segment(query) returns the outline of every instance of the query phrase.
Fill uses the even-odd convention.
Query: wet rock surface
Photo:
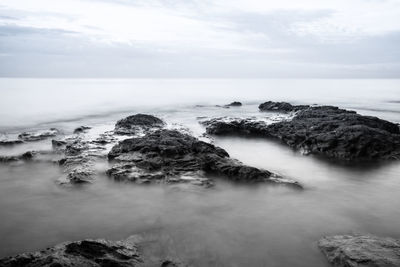
[[[136,134],[141,131],[145,130],[149,130],[152,128],[159,128],[163,126],[164,122],[160,119],[154,116],[146,114],[137,114],[135,115],[129,116],[125,118],[118,121],[115,126],[115,130],[114,130],[116,134],[125,135],[132,135]]]
[[[278,139],[289,146],[303,151],[307,153],[323,155],[332,158],[347,160],[397,159],[400,159],[400,131],[398,125],[375,117],[358,115],[355,111],[350,111],[331,106],[321,106],[317,107],[311,107],[299,111],[292,119],[270,124],[264,122],[247,119],[228,120],[221,118],[201,122],[206,126],[207,133],[217,135],[228,135],[257,136]]]
[[[332,266],[339,267],[396,267],[400,266],[400,241],[392,238],[386,238],[369,235],[340,235],[336,236],[323,237],[318,244],[320,249],[325,255]]]
[[[59,130],[55,128],[51,128],[51,129],[44,131],[28,132],[24,132],[18,135],[18,138],[23,141],[27,142],[38,141],[43,140],[48,138],[57,136],[60,132]]]
[[[146,258],[142,257],[138,249],[138,245],[129,238],[121,241],[108,241],[103,239],[91,240],[86,240],[74,242],[66,242],[44,250],[36,252],[19,254],[20,255],[0,259],[0,267],[37,267],[42,266],[53,267],[57,267],[61,266],[66,267],[78,266],[89,267],[120,267],[143,266],[188,266],[176,261],[169,259],[160,259],[153,256]]]
[[[268,101],[259,105],[259,110],[262,111],[271,111],[286,112],[290,112],[297,111],[309,108],[311,106],[307,105],[293,105],[287,102],[278,102]]]
[[[109,159],[118,162],[112,168],[107,171],[108,175],[118,180],[126,180],[141,183],[165,183],[188,182],[203,185],[209,185],[213,182],[208,178],[211,175],[224,176],[231,180],[249,182],[261,182],[288,183],[299,186],[298,184],[290,180],[281,179],[268,171],[259,169],[245,165],[236,160],[230,158],[226,151],[211,144],[201,141],[194,137],[175,130],[168,130],[164,129],[153,132],[141,137],[127,139],[120,142],[112,148],[108,155]]]
[[[0,156],[0,163],[16,162],[19,161],[28,161],[32,159],[34,157],[35,153],[34,151],[28,151],[20,155],[14,156]]]

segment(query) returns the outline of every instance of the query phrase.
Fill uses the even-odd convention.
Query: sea
[[[349,164],[335,162],[296,151],[276,141],[259,138],[209,137],[212,142],[226,150],[230,155],[246,164],[271,171],[298,181],[304,185],[304,191],[282,186],[236,184],[223,179],[216,179],[213,188],[191,187],[184,188],[168,185],[141,185],[114,181],[105,175],[109,163],[101,162],[97,165],[98,174],[92,184],[78,187],[64,187],[57,182],[64,174],[59,165],[51,161],[36,161],[13,164],[0,163],[0,258],[24,252],[40,250],[66,241],[103,238],[113,240],[121,240],[133,235],[150,235],[158,245],[154,252],[162,256],[171,254],[194,266],[329,267],[328,262],[318,248],[317,241],[327,235],[362,233],[400,238],[400,161]],[[252,117],[273,122],[280,114],[259,112],[258,105],[266,101],[285,101],[295,104],[333,105],[400,124],[400,80],[396,79],[114,79],[50,79],[0,78],[0,139],[13,137],[24,131],[56,128],[65,134],[72,134],[74,128],[84,125],[92,127],[88,134],[94,136],[114,128],[116,120],[138,113],[152,114],[161,118],[170,126],[185,129],[198,138],[204,137],[205,130],[198,120],[217,117]],[[51,151],[51,139],[8,147],[0,147],[0,156],[18,155],[26,151]],[[244,106],[227,108],[220,106],[239,100]]]

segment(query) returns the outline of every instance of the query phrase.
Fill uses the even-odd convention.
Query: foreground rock
[[[293,117],[293,119],[271,124],[260,121],[245,119],[228,120],[224,119],[215,119],[202,122],[206,127],[207,133],[218,135],[230,135],[257,136],[269,138],[277,138],[287,145],[296,149],[301,149],[304,153],[318,154],[333,158],[348,160],[396,159],[400,159],[400,130],[398,125],[375,117],[360,115],[353,111],[349,111],[330,106],[320,106],[318,107],[310,107],[300,111]]]
[[[298,111],[301,110],[306,109],[311,106],[307,105],[293,105],[289,103],[285,102],[278,102],[268,101],[259,105],[259,110],[262,111],[269,111],[288,112]]]
[[[116,123],[115,128],[115,133],[123,135],[130,135],[149,130],[152,128],[159,128],[163,126],[164,122],[160,119],[154,116],[145,114],[136,114],[120,120]]]
[[[335,236],[325,237],[319,241],[318,245],[331,264],[336,267],[396,267],[400,266],[400,240],[389,238],[384,238],[366,235],[341,235]]]
[[[213,175],[226,177],[231,180],[249,182],[262,182],[285,183],[291,184],[300,187],[296,182],[282,178],[272,174],[271,172],[244,165],[238,161],[230,158],[226,151],[211,144],[201,141],[194,137],[175,130],[164,130],[166,129],[153,132],[141,137],[127,139],[120,142],[112,148],[108,155],[109,159],[118,162],[106,173],[117,180],[126,180],[138,183],[168,183],[187,182],[207,186],[213,184],[209,177]]]
[[[138,250],[138,246],[128,239],[121,241],[108,241],[101,239],[96,240],[86,240],[75,242],[66,242],[41,251],[29,253],[24,253],[16,256],[0,259],[0,267],[37,267],[41,266],[52,267],[71,267],[75,266],[90,267],[120,267],[143,266],[185,266],[168,259],[163,260],[158,258],[156,262],[152,259],[143,259]]]

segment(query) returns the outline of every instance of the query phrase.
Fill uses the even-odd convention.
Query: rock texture
[[[392,238],[385,238],[368,235],[340,235],[336,236],[325,237],[319,241],[318,245],[331,264],[336,267],[396,267],[400,266],[400,241]]]
[[[278,177],[267,171],[244,165],[238,161],[230,158],[226,151],[211,144],[201,141],[194,137],[175,130],[164,130],[166,129],[153,132],[141,137],[127,139],[120,142],[112,148],[108,155],[109,159],[118,162],[106,173],[118,180],[127,180],[139,183],[165,183],[188,182],[203,185],[211,185],[212,181],[208,178],[211,175],[223,176],[235,181],[258,182],[288,183],[299,186],[296,182]]]
[[[259,105],[259,110],[262,111],[271,111],[286,112],[290,112],[297,111],[305,109],[309,107],[309,105],[293,105],[287,102],[278,102],[268,101]]]
[[[144,266],[186,266],[178,262],[166,259],[158,259],[156,263],[154,259],[143,259],[138,250],[138,246],[129,239],[121,241],[110,241],[99,239],[97,240],[86,240],[74,242],[66,242],[44,250],[36,252],[19,254],[20,255],[0,259],[0,267],[73,267],[77,266],[88,267],[121,267]]]
[[[400,130],[398,125],[375,117],[358,115],[355,111],[350,111],[331,106],[320,106],[318,107],[310,107],[299,111],[292,119],[270,124],[264,122],[247,119],[228,120],[224,119],[214,119],[202,122],[206,127],[207,133],[218,135],[226,135],[259,136],[269,138],[275,138],[280,140],[287,145],[296,149],[300,149],[306,153],[323,155],[332,158],[347,160],[397,159],[400,159]]]
[[[115,132],[116,134],[127,135],[132,135],[137,134],[142,131],[145,130],[149,130],[152,128],[159,128],[163,126],[164,122],[160,119],[154,116],[146,114],[137,114],[135,115],[129,116],[125,118],[118,121],[115,126]]]
[[[18,135],[18,137],[20,140],[28,142],[33,141],[38,141],[46,139],[50,137],[52,137],[56,136],[60,133],[58,129],[54,128],[51,128],[51,129],[44,131],[28,132],[24,132]]]

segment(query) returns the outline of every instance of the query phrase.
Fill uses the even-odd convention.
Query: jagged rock
[[[135,266],[174,267],[187,267],[190,266],[177,259],[163,255],[147,244],[149,243],[156,242],[145,236],[137,235],[139,236],[133,236],[121,241],[112,241],[101,239],[94,240],[90,239],[73,242],[65,242],[49,248],[40,251],[24,253],[0,259],[0,267],[74,267],[78,266],[85,267],[131,267]]]
[[[309,107],[308,105],[293,105],[289,103],[285,102],[277,102],[269,101],[259,105],[259,110],[262,111],[271,111],[288,112],[297,111],[305,109]]]
[[[106,173],[118,180],[127,180],[142,183],[161,182],[165,183],[178,182],[194,182],[195,184],[208,185],[211,183],[208,178],[210,174],[227,177],[229,179],[237,181],[254,182],[275,182],[290,183],[299,186],[296,182],[282,179],[273,175],[267,171],[244,165],[238,161],[231,159],[226,151],[211,144],[201,141],[194,137],[175,130],[164,130],[166,129],[153,132],[141,137],[127,139],[120,142],[112,148],[108,155],[109,159],[119,161]],[[187,179],[187,177],[192,177],[192,179]]]
[[[41,266],[52,267],[71,267],[75,266],[98,267],[112,266],[119,267],[137,266],[142,262],[137,247],[129,242],[121,241],[116,241],[116,242],[99,239],[100,240],[86,240],[75,242],[69,242],[60,244],[54,247],[43,250],[38,252],[26,253],[11,257],[0,259],[0,266],[5,267],[12,267],[16,266],[21,267],[37,267]]]
[[[18,135],[18,137],[20,140],[29,142],[30,141],[38,141],[46,139],[50,137],[53,137],[59,134],[60,133],[58,129],[54,128],[50,128],[52,129],[46,131],[28,132],[24,132]]]
[[[206,127],[207,133],[217,135],[230,135],[257,136],[280,139],[284,143],[293,148],[300,149],[306,153],[323,155],[328,157],[346,160],[396,159],[400,159],[400,132],[399,128],[396,124],[374,117],[360,115],[353,111],[349,111],[330,106],[322,106],[318,107],[311,107],[299,111],[292,119],[270,124],[264,122],[247,119],[228,120],[224,119],[214,119],[202,122]]]
[[[141,131],[146,130],[148,130],[152,128],[159,128],[164,125],[164,122],[160,119],[154,116],[145,114],[137,114],[135,115],[129,116],[125,118],[118,121],[115,126],[115,133],[122,135],[129,135],[136,134]]]
[[[322,238],[318,244],[320,248],[332,265],[336,267],[396,267],[400,266],[400,240],[389,238],[385,238],[369,235],[339,235],[337,236],[331,236]]]
[[[81,127],[76,127],[78,128],[74,129],[73,133],[76,134],[83,133],[90,129],[91,129],[91,127],[83,126],[79,126]]]

